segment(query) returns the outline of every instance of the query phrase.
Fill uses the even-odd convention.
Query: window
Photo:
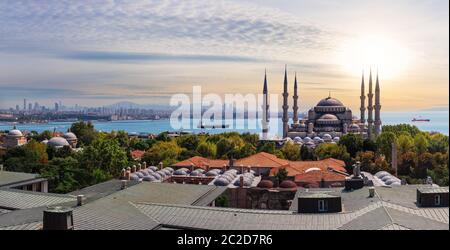
[[[435,195],[435,205],[437,206],[441,205],[441,196],[439,195]]]
[[[321,212],[326,212],[328,209],[328,202],[325,200],[319,200],[318,203],[318,211]]]

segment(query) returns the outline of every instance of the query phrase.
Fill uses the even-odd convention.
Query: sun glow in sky
[[[391,40],[380,35],[371,35],[357,38],[346,42],[338,52],[338,60],[343,69],[350,74],[357,76],[361,76],[361,71],[369,72],[371,67],[373,72],[377,70],[382,72],[384,80],[393,79],[400,74],[405,72],[408,68],[408,63],[411,59],[411,55],[405,47],[395,41]]]

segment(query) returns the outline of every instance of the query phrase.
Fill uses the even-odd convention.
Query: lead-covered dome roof
[[[336,99],[331,97],[327,97],[327,98],[321,100],[317,105],[318,106],[323,106],[327,107],[334,106],[340,106],[338,107],[344,106],[343,103]]]
[[[52,137],[47,143],[48,146],[53,147],[59,147],[70,146],[68,142],[65,138],[61,137]]]

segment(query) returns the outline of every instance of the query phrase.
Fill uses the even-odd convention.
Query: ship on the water
[[[412,122],[430,122],[431,120],[430,119],[418,118],[414,118],[413,117]]]

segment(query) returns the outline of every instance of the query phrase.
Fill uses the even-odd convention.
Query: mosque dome
[[[310,142],[313,140],[309,137],[306,137],[302,140],[306,143]]]
[[[332,140],[332,136],[330,134],[326,134],[322,136],[324,137],[322,139],[326,141],[331,141]]]
[[[335,121],[340,120],[334,115],[330,114],[326,114],[322,116],[318,119],[321,120],[330,120]]]
[[[327,98],[321,100],[317,105],[318,106],[322,106],[329,107],[333,106],[334,107],[340,107],[344,106],[343,103],[336,99],[331,97],[327,97]]]
[[[48,141],[47,145],[51,147],[59,147],[70,146],[70,145],[66,139],[62,137],[53,137]]]
[[[260,188],[264,188],[268,189],[273,188],[273,182],[269,180],[262,180],[262,181],[258,183],[257,187]]]
[[[281,182],[280,187],[281,188],[297,188],[297,186],[293,181],[287,180],[285,180]]]
[[[357,130],[361,128],[356,124],[354,123],[350,125],[350,129]]]
[[[48,142],[48,140],[46,139],[44,140],[40,143],[47,144]]]
[[[74,133],[70,132],[68,132],[64,134],[64,138],[68,140],[76,140],[77,138],[77,137]]]
[[[11,137],[22,137],[23,135],[21,131],[16,129],[12,129],[14,130],[10,130],[8,133],[8,136]]]

